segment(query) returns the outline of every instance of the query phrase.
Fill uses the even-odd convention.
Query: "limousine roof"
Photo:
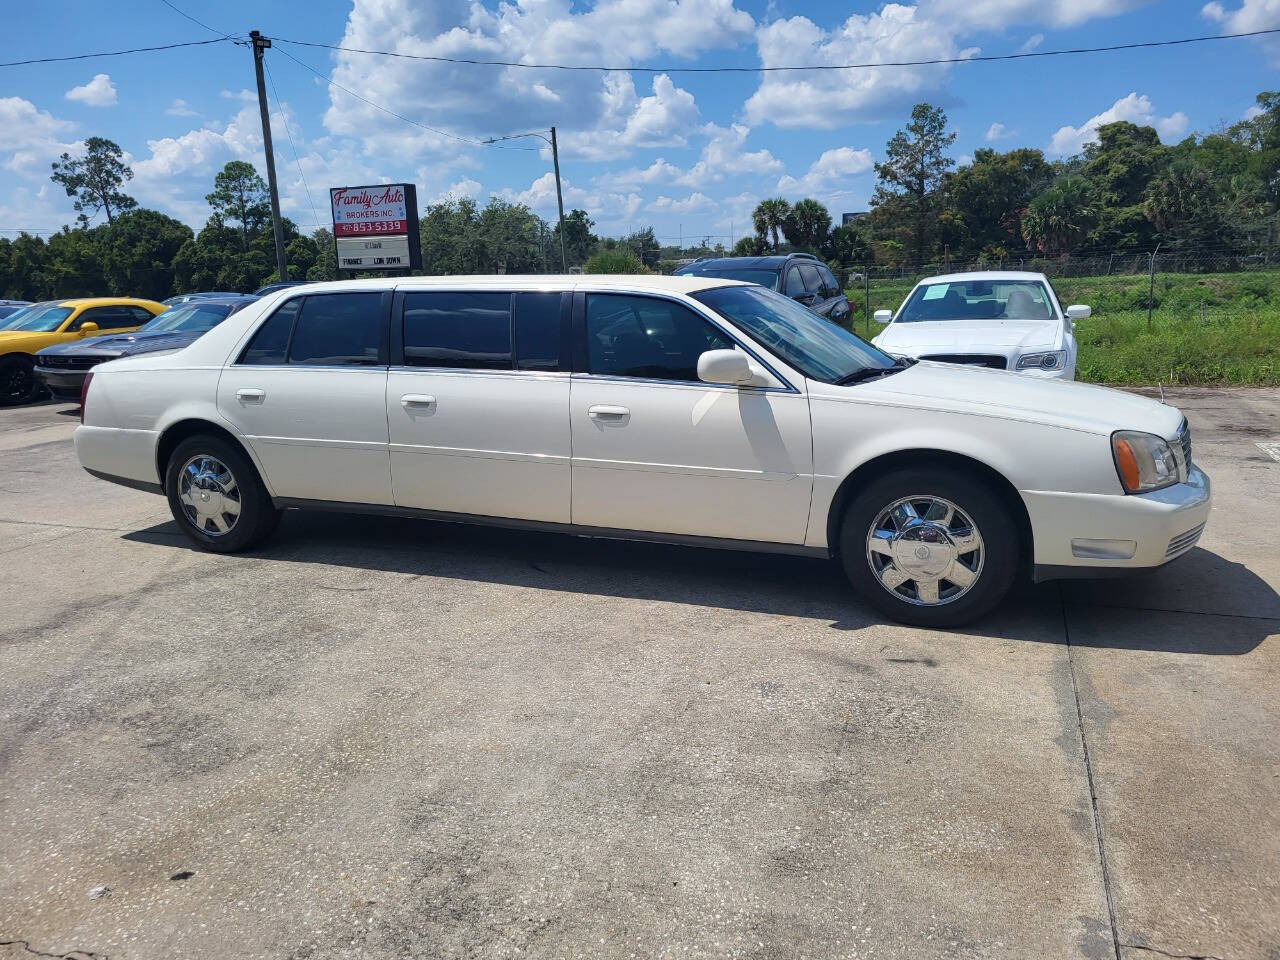
[[[343,290],[417,289],[435,287],[458,288],[462,287],[516,289],[572,289],[576,288],[646,290],[689,294],[712,288],[740,284],[740,281],[711,277],[685,276],[608,274],[530,275],[507,274],[503,275],[447,276],[431,276],[335,281],[308,284],[281,291],[285,295],[307,294]]]

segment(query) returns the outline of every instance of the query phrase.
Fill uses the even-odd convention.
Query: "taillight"
[[[80,423],[84,424],[86,402],[89,388],[93,374],[91,371],[86,373],[82,385],[80,396]]]

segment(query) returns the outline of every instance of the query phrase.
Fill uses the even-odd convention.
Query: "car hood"
[[[1149,432],[1172,440],[1184,419],[1178,408],[1120,390],[1064,380],[1031,377],[1007,371],[922,360],[902,372],[846,387],[810,382],[810,394],[816,398],[857,402],[866,402],[1034,422],[1109,436],[1113,431],[1125,429]]]
[[[51,346],[39,352],[46,355],[109,356],[115,357],[164,350],[175,350],[186,346],[198,338],[199,334],[190,332],[164,332],[150,333],[137,333],[113,335]]]
[[[959,320],[928,322],[893,323],[872,340],[876,345],[889,352],[903,352],[915,355],[921,353],[964,353],[1005,352],[1012,348],[1023,350],[1034,348],[1052,349],[1060,346],[1062,324],[1054,319],[1044,320]]]

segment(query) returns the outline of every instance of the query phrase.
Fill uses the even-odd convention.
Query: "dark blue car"
[[[188,345],[227,317],[257,300],[255,296],[228,296],[220,299],[200,299],[172,307],[134,332],[100,337],[48,347],[37,352],[34,373],[56,399],[79,400],[86,372],[99,363],[141,353],[179,349]]]

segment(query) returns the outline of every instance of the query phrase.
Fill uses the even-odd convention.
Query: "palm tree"
[[[1053,184],[1032,200],[1022,218],[1022,232],[1029,246],[1051,256],[1065,255],[1084,241],[1098,219],[1092,187],[1083,177],[1067,176]]]
[[[753,225],[758,235],[763,238],[771,237],[774,251],[778,250],[781,240],[781,232],[784,224],[791,214],[791,206],[784,198],[774,198],[761,201],[752,213]]]
[[[816,253],[826,240],[830,232],[832,220],[830,213],[822,203],[809,197],[796,202],[783,226],[783,231],[787,239],[797,248]]]

